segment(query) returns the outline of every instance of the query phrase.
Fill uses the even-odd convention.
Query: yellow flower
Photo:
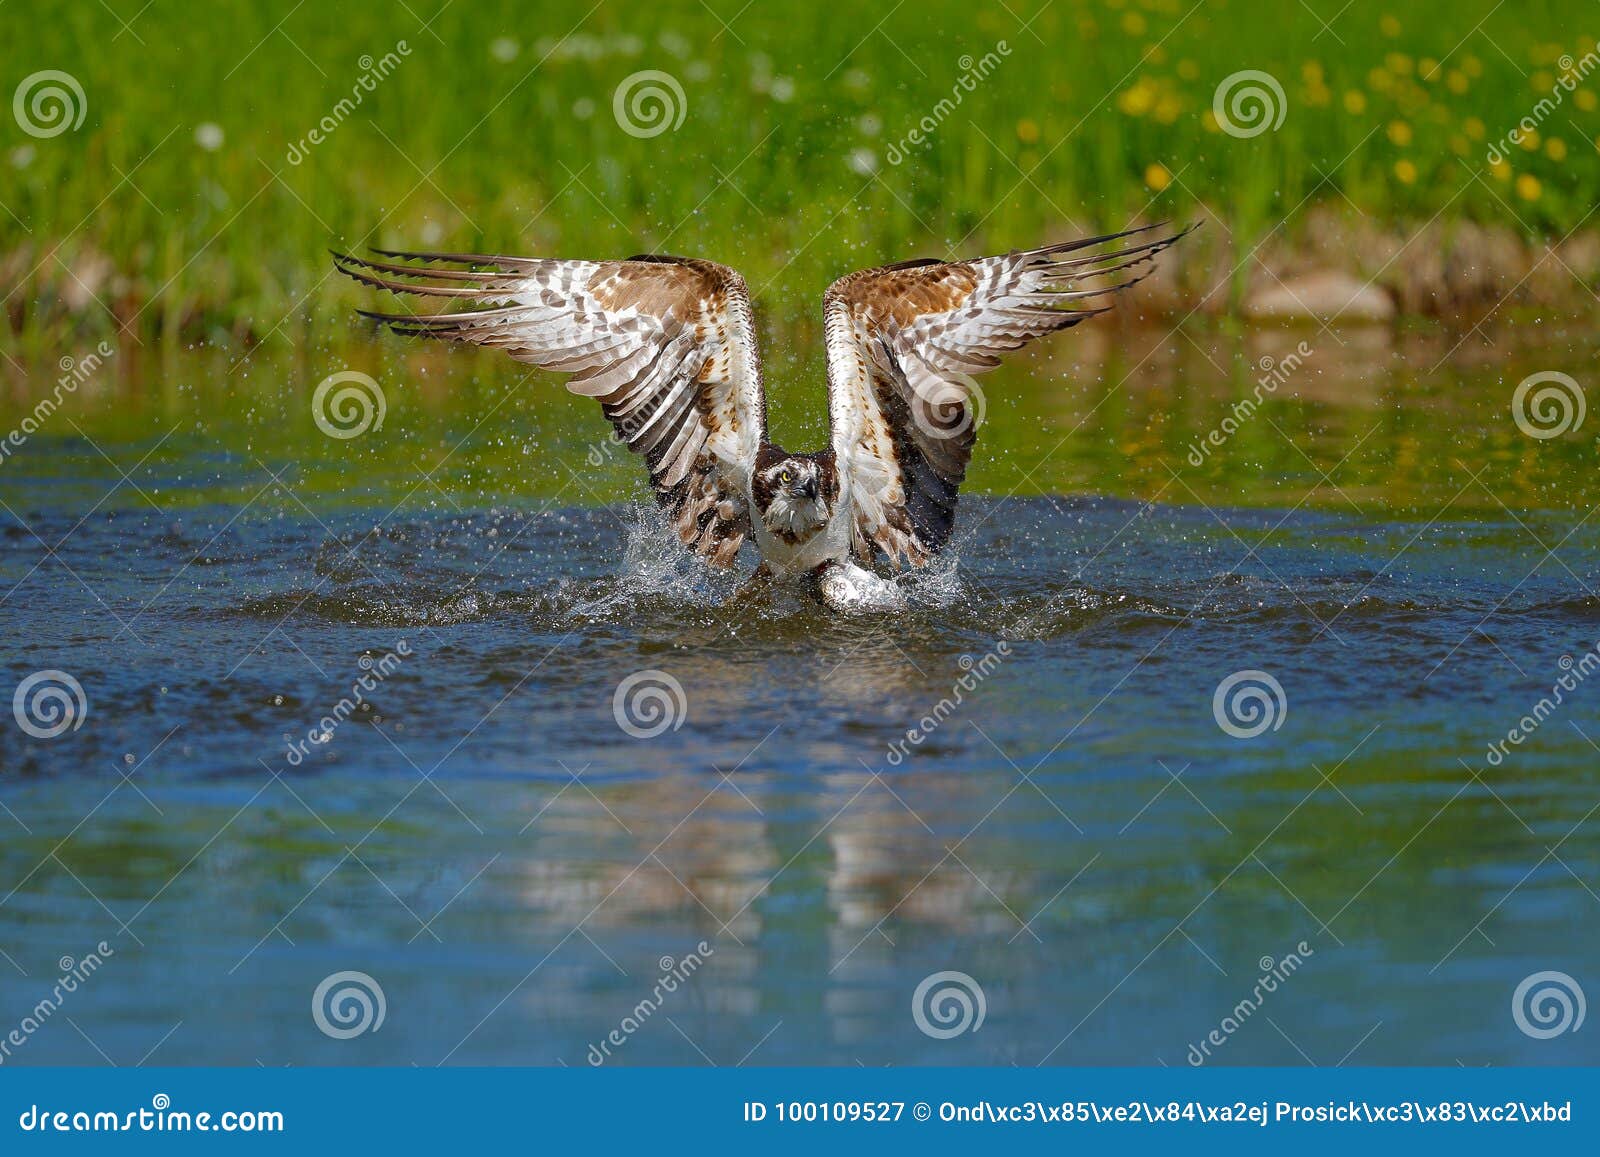
[[[1542,190],[1541,184],[1537,178],[1530,174],[1525,173],[1518,176],[1515,183],[1515,189],[1518,196],[1525,201],[1534,201],[1540,197]]]
[[[1485,135],[1485,125],[1478,117],[1468,117],[1463,122],[1462,127],[1467,136],[1474,140],[1483,140]]]
[[[1418,73],[1425,80],[1433,83],[1438,77],[1439,63],[1436,59],[1429,57],[1421,57],[1418,62]]]
[[[1143,15],[1135,11],[1128,11],[1123,15],[1121,23],[1124,31],[1131,36],[1141,36],[1146,30],[1146,21]]]
[[[1324,73],[1321,63],[1315,60],[1308,60],[1303,63],[1301,71],[1303,79],[1310,85],[1316,85],[1324,79]]]
[[[1470,143],[1466,137],[1460,134],[1452,134],[1449,139],[1449,144],[1452,151],[1457,155],[1463,157],[1467,155],[1471,148]]]
[[[1414,183],[1417,177],[1417,168],[1411,161],[1403,159],[1394,164],[1394,174],[1403,184],[1410,185]]]
[[[1467,92],[1470,83],[1465,73],[1457,69],[1451,69],[1447,75],[1446,80],[1447,86],[1452,93],[1459,95]]]
[[[1577,91],[1574,96],[1574,101],[1580,109],[1587,111],[1593,111],[1597,106],[1598,101],[1596,95],[1592,90],[1585,88]]]
[[[1402,28],[1399,20],[1392,15],[1386,14],[1380,19],[1379,24],[1380,29],[1385,36],[1392,38],[1397,37],[1401,32]]]
[[[1394,82],[1394,76],[1383,68],[1375,68],[1369,71],[1367,79],[1369,87],[1378,92],[1387,92],[1392,89]]]
[[[1038,141],[1040,133],[1037,125],[1032,119],[1024,118],[1017,123],[1015,132],[1021,142],[1030,144]]]
[[[1160,163],[1153,163],[1145,169],[1144,178],[1145,184],[1154,191],[1159,192],[1168,187],[1172,178],[1168,169]]]
[[[1117,105],[1125,114],[1137,117],[1145,115],[1153,107],[1156,98],[1155,87],[1147,78],[1143,78],[1117,96]]]
[[[1324,85],[1318,84],[1307,88],[1305,96],[1307,103],[1315,107],[1325,107],[1331,102],[1331,91]]]
[[[1537,130],[1528,130],[1520,135],[1520,139],[1517,143],[1526,151],[1532,152],[1538,150],[1541,142],[1541,137]]]
[[[1506,181],[1510,179],[1511,171],[1509,164],[1503,159],[1491,162],[1490,169],[1491,175],[1501,181]]]
[[[1468,54],[1462,58],[1461,66],[1463,70],[1469,77],[1476,78],[1482,76],[1483,66],[1480,60],[1475,56]]]
[[[1385,55],[1385,64],[1388,70],[1398,75],[1411,75],[1413,63],[1408,55],[1396,52],[1391,52]]]
[[[1174,94],[1164,93],[1159,99],[1155,107],[1154,116],[1159,123],[1166,124],[1174,123],[1182,112],[1183,106],[1182,100]]]
[[[1347,112],[1353,115],[1359,115],[1365,110],[1367,102],[1365,94],[1358,90],[1352,89],[1345,92],[1343,98],[1343,105]]]
[[[1413,133],[1410,125],[1403,121],[1397,120],[1390,122],[1386,131],[1391,142],[1397,146],[1404,147],[1409,145],[1413,138]]]
[[[1221,132],[1219,124],[1213,112],[1210,108],[1205,108],[1202,113],[1202,125],[1205,130],[1212,133]]]
[[[1567,146],[1561,138],[1550,138],[1545,145],[1545,151],[1548,157],[1557,162],[1561,162],[1565,160],[1568,154]]]

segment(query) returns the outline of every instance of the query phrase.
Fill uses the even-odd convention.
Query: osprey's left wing
[[[841,474],[848,476],[855,510],[854,533],[857,553],[868,558],[876,547],[894,564],[922,565],[950,539],[957,494],[975,444],[977,416],[968,377],[998,366],[999,355],[1111,308],[1105,298],[1147,276],[1154,257],[1184,234],[1145,239],[1151,227],[962,262],[916,261],[853,273],[835,282],[824,296],[832,441]]]
[[[713,565],[730,566],[750,526],[745,494],[765,428],[765,404],[749,299],[743,279],[731,268],[709,261],[655,255],[608,261],[554,260],[488,255],[377,251],[398,261],[374,261],[335,253],[338,270],[365,284],[402,294],[469,301],[484,308],[432,314],[364,313],[399,332],[501,348],[513,358],[568,375],[567,389],[599,401],[620,442],[645,459],[658,500],[667,508],[682,541]]]

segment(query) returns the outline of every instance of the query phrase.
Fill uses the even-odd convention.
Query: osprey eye
[[[793,475],[791,471],[787,469],[783,469],[779,475],[779,483],[785,485],[789,484],[793,479]]]

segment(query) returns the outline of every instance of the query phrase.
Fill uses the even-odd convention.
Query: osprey
[[[597,261],[373,250],[387,262],[334,253],[336,268],[364,284],[396,293],[467,300],[483,308],[432,314],[361,313],[399,332],[500,348],[517,360],[567,375],[570,392],[598,399],[619,440],[644,458],[655,494],[682,543],[712,566],[729,568],[748,536],[762,555],[756,578],[813,577],[825,604],[837,609],[900,606],[899,588],[870,569],[879,555],[892,569],[926,564],[951,538],[957,496],[975,444],[979,397],[970,376],[996,367],[1000,354],[1111,308],[1104,299],[1148,276],[1154,257],[1184,234],[1152,235],[1148,227],[968,261],[917,260],[852,273],[831,284],[824,297],[831,445],[822,451],[794,455],[768,441],[762,376],[747,285],[735,269],[707,260],[659,255]]]

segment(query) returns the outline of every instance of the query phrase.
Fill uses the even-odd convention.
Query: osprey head
[[[752,495],[757,511],[766,527],[779,539],[792,544],[806,540],[827,524],[838,498],[838,483],[833,450],[810,454],[792,455],[769,443],[758,455],[752,477]]]

